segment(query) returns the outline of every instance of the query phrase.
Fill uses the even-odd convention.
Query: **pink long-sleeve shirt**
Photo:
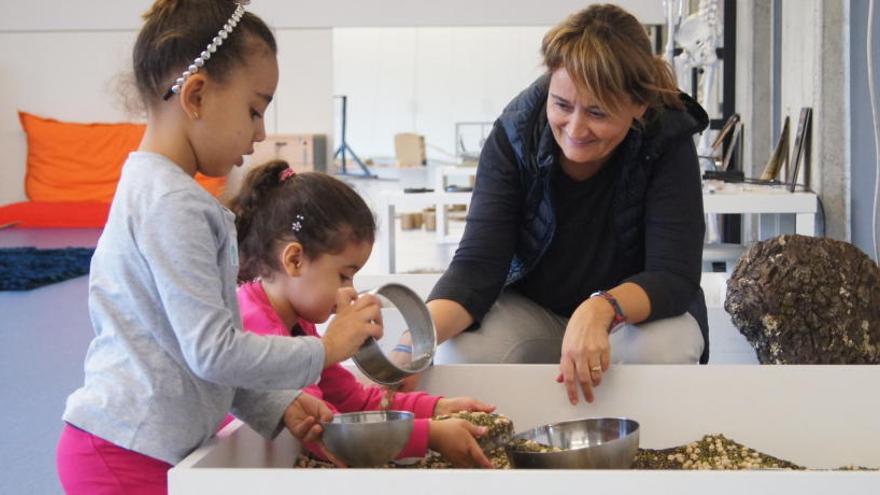
[[[338,364],[334,364],[323,371],[317,384],[306,387],[303,391],[321,399],[335,412],[349,412],[371,410],[378,410],[385,390],[377,386],[366,386],[359,382],[354,375]],[[271,305],[264,290],[259,282],[252,282],[240,286],[237,293],[244,329],[258,334],[271,335],[292,336],[291,329],[287,328]],[[409,442],[397,458],[422,457],[427,453],[429,436],[429,421],[432,416],[437,402],[441,397],[429,395],[423,392],[395,393],[390,409],[412,411],[415,416],[414,427]],[[319,337],[314,324],[300,318],[298,325],[302,330],[304,335]]]

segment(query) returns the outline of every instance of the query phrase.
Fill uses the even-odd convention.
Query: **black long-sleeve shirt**
[[[694,143],[689,135],[672,142],[653,164],[644,200],[645,257],[641,260],[624,259],[620,256],[612,226],[614,183],[621,165],[616,152],[598,174],[585,181],[575,182],[556,168],[551,179],[553,203],[557,224],[552,240],[538,264],[512,287],[561,316],[567,316],[594,291],[613,287],[627,281],[640,285],[651,301],[650,321],[684,313],[696,298],[699,285],[704,227],[701,186]],[[504,131],[496,125],[483,148],[464,236],[450,266],[435,286],[429,299],[448,299],[460,303],[478,323],[500,294],[515,250],[520,222],[529,212],[523,211],[524,191],[514,153]]]

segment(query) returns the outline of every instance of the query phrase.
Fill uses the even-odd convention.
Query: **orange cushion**
[[[110,203],[88,202],[37,202],[36,201],[15,203],[0,207],[0,226],[13,223],[17,227],[42,227],[101,228],[105,225],[108,218]]]
[[[137,149],[145,131],[145,125],[126,123],[111,124],[97,123],[72,123],[43,118],[24,112],[19,111],[19,118],[27,137],[28,151],[25,187],[27,196],[34,201],[57,202],[111,202],[121,173],[121,168],[129,153]],[[199,174],[195,177],[208,191],[217,196],[222,193],[226,178],[208,178]]]

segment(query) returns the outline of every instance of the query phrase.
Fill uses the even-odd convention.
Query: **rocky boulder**
[[[830,239],[795,235],[784,235],[754,244],[738,262],[728,284],[725,306],[735,325],[755,349],[761,364],[880,364],[880,270],[875,262],[852,244]]]

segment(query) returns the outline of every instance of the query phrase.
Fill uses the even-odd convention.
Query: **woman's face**
[[[566,68],[559,68],[551,74],[547,105],[547,115],[554,137],[562,152],[561,159],[565,165],[595,169],[603,165],[627,134],[634,119],[640,117],[644,112],[647,106],[628,103],[615,115],[609,114],[592,95],[579,93]]]

